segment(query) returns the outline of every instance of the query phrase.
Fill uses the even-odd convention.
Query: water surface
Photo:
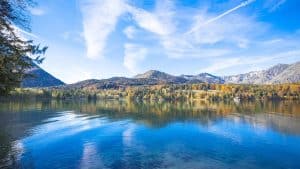
[[[130,169],[139,168],[226,168],[230,169],[251,168],[275,168],[300,169],[300,103],[294,102],[214,103],[208,102],[186,103],[140,103],[112,101],[85,102],[37,101],[28,101],[6,101],[0,103],[0,168],[35,168],[39,169],[68,168],[126,168]]]

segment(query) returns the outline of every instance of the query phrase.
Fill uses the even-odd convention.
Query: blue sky
[[[208,72],[217,75],[239,74],[245,72],[264,69],[278,63],[292,63],[300,60],[300,0],[217,0],[213,1],[203,0],[67,0],[40,0],[35,8],[31,9],[32,19],[32,29],[30,37],[37,43],[49,46],[44,63],[40,66],[50,73],[67,83],[71,83],[92,78],[100,79],[115,76],[125,76],[130,77],[136,74],[152,69],[160,70],[175,75]]]

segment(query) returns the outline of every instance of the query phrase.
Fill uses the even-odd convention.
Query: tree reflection
[[[44,101],[30,100],[26,101],[9,101],[0,103],[0,143],[1,147],[0,154],[0,167],[12,166],[18,169],[18,156],[22,150],[16,141],[31,134],[32,130],[37,126],[43,125],[51,122],[47,120],[57,116],[59,113],[72,110],[75,114],[83,114],[91,118],[104,117],[111,121],[130,120],[143,125],[154,128],[160,128],[175,122],[192,122],[204,126],[208,126],[216,122],[225,118],[229,120],[246,123],[254,125],[260,125],[275,130],[284,134],[292,134],[300,135],[300,103],[295,101],[267,102],[242,102],[238,104],[231,102],[211,102],[207,101],[189,102],[136,102],[111,100],[93,101],[67,101],[45,100]]]

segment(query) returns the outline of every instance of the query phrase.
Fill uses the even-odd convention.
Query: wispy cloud
[[[246,48],[249,41],[245,35],[248,33],[247,30],[252,29],[256,23],[251,23],[251,19],[237,15],[233,17],[219,21],[219,19],[230,13],[255,1],[256,0],[250,0],[246,1],[216,17],[211,19],[209,14],[203,13],[200,15],[196,15],[194,23],[189,31],[185,33],[177,27],[177,19],[178,15],[175,9],[174,1],[167,0],[163,1],[157,1],[155,9],[151,12],[131,5],[122,0],[115,0],[112,2],[107,0],[100,3],[93,2],[85,3],[83,7],[84,25],[84,33],[87,49],[87,54],[89,58],[104,57],[104,50],[108,36],[114,29],[119,17],[124,13],[128,13],[132,18],[133,21],[137,24],[138,28],[131,25],[123,30],[128,39],[134,39],[134,33],[138,31],[137,29],[143,29],[144,31],[153,33],[157,38],[159,42],[165,50],[164,52],[171,58],[194,57],[200,58],[221,56],[229,53],[229,49],[222,47],[217,47],[201,46],[204,45],[211,45],[220,42],[231,41],[230,43],[234,41],[239,48]],[[207,26],[200,29],[199,29],[203,24]],[[191,21],[191,17],[186,19]],[[196,14],[191,14],[192,16]]]
[[[138,67],[137,67],[139,62],[145,59],[146,55],[147,55],[148,51],[147,49],[139,45],[127,43],[126,45],[125,43],[124,60],[123,65],[132,73],[137,73],[138,71]]]
[[[211,15],[209,13],[201,11],[200,13],[191,12],[185,20],[193,23],[185,33],[181,27],[183,23],[178,23],[177,18],[183,18],[177,12],[173,1],[157,1],[155,10],[151,12],[140,9],[134,7],[130,7],[130,11],[134,17],[133,18],[137,23],[139,27],[143,28],[145,30],[153,33],[157,36],[158,40],[162,46],[166,55],[171,58],[205,58],[223,56],[231,53],[233,43],[237,48],[247,48],[249,43],[251,43],[251,37],[265,31],[265,25],[257,22],[252,18],[236,14],[222,19],[221,18],[242,7],[246,6],[255,1],[256,0],[248,0],[229,10],[211,19]],[[223,43],[223,45],[215,45],[218,43]],[[228,46],[232,46],[229,49]]]
[[[226,11],[223,13],[217,16],[206,21],[200,25],[197,26],[192,28],[188,33],[190,33],[194,32],[203,26],[216,21],[219,19],[220,19],[225,16],[237,10],[250,4],[256,0],[246,0],[235,7]]]
[[[125,12],[125,4],[123,0],[99,0],[95,1],[91,0],[82,1],[82,6],[81,8],[83,16],[83,33],[87,49],[87,56],[92,59],[104,57],[105,53],[104,50],[106,43],[108,37],[110,33],[114,31],[116,25],[119,17]]]
[[[291,51],[286,51],[271,55],[258,55],[242,56],[229,58],[223,59],[216,59],[213,64],[207,67],[200,70],[198,71],[201,72],[207,72],[219,74],[222,71],[229,68],[234,68],[238,66],[242,66],[251,67],[251,65],[257,65],[265,63],[272,61],[278,61],[284,63],[283,61],[288,59],[287,58],[294,60],[293,59],[293,58],[297,58],[300,54],[300,50],[289,50]]]
[[[269,51],[266,50],[266,45],[271,44],[277,44],[280,37],[268,37],[268,33],[271,29],[267,24],[258,21],[255,14],[252,15],[238,12],[239,9],[246,7],[257,0],[246,0],[234,7],[226,10],[218,15],[210,11],[208,6],[192,10],[188,8],[178,9],[174,1],[170,0],[157,0],[153,9],[144,9],[126,1],[118,0],[109,0],[95,1],[89,0],[82,3],[83,23],[83,34],[87,49],[87,56],[93,58],[104,57],[106,45],[109,36],[115,29],[116,25],[123,14],[128,17],[126,21],[119,25],[125,26],[118,31],[123,31],[127,38],[124,43],[124,47],[123,66],[128,69],[130,73],[137,73],[139,69],[139,63],[155,52],[160,54],[161,57],[166,56],[171,59],[180,59],[201,58],[206,60],[203,62],[211,62],[211,66],[201,69],[204,71],[212,72],[217,72],[240,65],[261,63],[277,58],[271,57],[267,57],[268,55],[277,56],[279,50]],[[272,3],[274,9],[285,3],[285,0],[276,0],[277,3]],[[281,51],[290,51],[296,47],[291,47]],[[282,48],[279,46],[272,46],[268,48]],[[258,50],[261,52],[261,55],[254,52]],[[248,57],[255,61],[247,61]],[[245,56],[246,52],[250,55]],[[265,59],[257,57],[260,56]],[[150,49],[156,49],[155,51]]]
[[[280,0],[269,10],[271,11],[275,11],[277,9],[287,1],[285,0]]]
[[[218,72],[227,68],[228,68],[239,65],[243,63],[240,58],[230,58],[221,60],[220,59],[216,60],[211,64],[207,67],[199,70],[199,72],[205,72],[214,73],[218,73]]]
[[[238,48],[247,48],[250,42],[252,42],[254,37],[261,35],[267,30],[267,26],[261,23],[257,22],[254,18],[238,14],[232,15],[222,19],[217,19],[218,17],[212,21],[208,18],[211,18],[211,15],[205,11],[202,11],[198,14],[191,14],[192,18],[192,24],[189,30],[194,30],[183,33],[179,30],[173,31],[176,32],[169,35],[171,36],[165,36],[161,37],[161,42],[164,47],[166,51],[168,56],[172,58],[185,58],[189,57],[198,58],[207,58],[221,56],[225,56],[231,53]],[[240,7],[246,5],[246,3],[242,3],[244,4],[237,6]],[[208,23],[206,22],[210,20],[210,23],[203,25],[203,23]],[[250,0],[247,4],[251,3]],[[223,14],[218,16],[224,16]]]
[[[215,48],[209,47],[204,47],[195,43],[195,38],[179,35],[175,34],[177,35],[162,37],[161,42],[164,48],[165,52],[169,58],[181,59],[186,58],[207,58],[214,57],[223,56],[230,53],[230,49],[227,49],[223,47],[213,47]]]
[[[167,26],[160,21],[160,17],[154,13],[151,13],[142,9],[136,8],[137,7],[128,6],[128,10],[132,15],[133,16],[133,20],[142,28],[153,33],[160,35],[166,35],[171,33]]]
[[[133,26],[130,26],[126,27],[123,31],[123,32],[126,36],[128,39],[133,39],[136,32],[137,31],[135,27]]]
[[[281,6],[287,2],[287,0],[267,0],[266,2],[265,0],[265,4],[264,6],[269,9],[269,12],[273,12],[280,8]]]
[[[192,33],[190,36],[194,37],[195,41],[200,44],[210,44],[223,43],[232,44],[242,48],[246,47],[248,42],[255,37],[262,35],[267,29],[267,25],[256,21],[254,18],[247,16],[241,15],[235,14],[237,15],[232,15],[222,19],[223,20],[216,20]],[[202,25],[202,21],[209,17],[209,14],[201,14],[195,18],[199,18],[195,22],[194,27],[198,27]]]
[[[64,40],[68,40],[80,43],[84,41],[84,37],[82,33],[83,32],[73,31],[67,31],[65,32],[61,35]]]
[[[41,16],[45,14],[47,12],[45,10],[41,8],[36,7],[34,8],[30,8],[29,10],[32,15]]]

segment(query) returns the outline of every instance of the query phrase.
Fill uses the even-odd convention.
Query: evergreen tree
[[[41,55],[45,53],[47,47],[40,48],[39,45],[34,45],[32,41],[24,38],[20,36],[18,29],[22,29],[30,32],[29,26],[30,20],[28,9],[35,4],[30,0],[1,0],[0,3],[0,95],[5,95],[15,88],[20,86],[22,79],[27,76],[25,71],[31,68],[34,62],[37,63],[41,63],[43,59]]]

